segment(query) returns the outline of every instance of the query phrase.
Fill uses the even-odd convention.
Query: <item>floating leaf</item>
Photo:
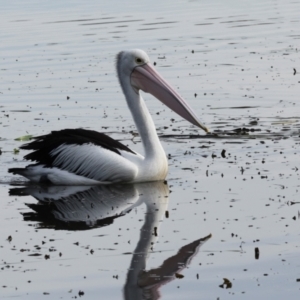
[[[14,148],[13,151],[14,154],[19,154],[20,150],[18,148]]]
[[[22,136],[15,139],[17,141],[28,141],[32,139],[33,137],[33,135],[24,135],[26,136]]]

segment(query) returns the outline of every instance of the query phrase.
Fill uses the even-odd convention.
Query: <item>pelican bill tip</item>
[[[203,129],[206,133],[210,133],[210,129],[202,124],[200,123],[197,124],[199,128]]]

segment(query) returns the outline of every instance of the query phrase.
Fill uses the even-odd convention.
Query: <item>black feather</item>
[[[51,166],[56,157],[57,156],[51,156],[50,152],[62,145],[74,145],[93,144],[114,152],[121,155],[120,150],[126,151],[135,154],[132,150],[118,141],[113,139],[106,135],[102,133],[91,130],[80,129],[66,129],[58,131],[53,131],[49,134],[41,136],[35,137],[33,141],[20,147],[22,149],[31,150],[35,150],[24,157],[25,159],[38,162],[47,166]]]

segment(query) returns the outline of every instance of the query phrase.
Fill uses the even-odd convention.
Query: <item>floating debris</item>
[[[14,140],[18,141],[22,141],[22,142],[31,140],[33,137],[33,135],[25,135],[20,137],[19,137]]]
[[[221,153],[222,158],[226,158],[225,152],[227,151],[224,149],[223,149]]]
[[[220,288],[224,288],[227,289],[232,288],[232,284],[230,280],[226,278],[223,278],[223,282],[224,281],[221,285],[219,285]]]

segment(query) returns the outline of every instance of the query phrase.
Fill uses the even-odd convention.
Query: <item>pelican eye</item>
[[[135,61],[136,59],[136,63],[140,64],[144,62],[143,61],[141,58],[136,58]]]

